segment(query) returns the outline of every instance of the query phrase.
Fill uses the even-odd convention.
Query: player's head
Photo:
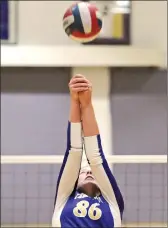
[[[100,193],[100,190],[94,177],[90,168],[91,167],[88,167],[84,169],[81,169],[78,180],[77,188],[79,192],[81,192],[91,196],[95,196]]]

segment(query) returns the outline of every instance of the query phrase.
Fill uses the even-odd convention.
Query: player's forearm
[[[81,149],[82,147],[82,131],[81,120],[81,116],[80,103],[77,101],[71,99],[70,108],[70,114],[69,118],[70,124],[70,133],[68,141],[70,141],[70,145],[68,146],[72,147],[68,149],[76,148]]]
[[[97,135],[99,134],[98,124],[97,123],[95,115],[94,110],[92,103],[91,103],[85,107],[81,107],[82,117],[82,121],[83,133],[85,137]]]
[[[91,166],[94,165],[98,165],[102,163],[102,157],[100,156],[101,144],[102,143],[98,143],[98,142],[100,138],[98,124],[95,115],[94,109],[92,103],[88,104],[88,105],[81,108],[82,118],[82,125],[84,138],[85,150],[87,159],[88,159]]]
[[[81,117],[80,104],[79,102],[72,99],[70,101],[70,108],[69,121],[73,123],[77,123],[81,122]]]

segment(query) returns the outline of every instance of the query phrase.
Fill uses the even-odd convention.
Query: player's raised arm
[[[81,104],[82,120],[83,132],[84,136],[85,152],[94,176],[97,182],[99,187],[102,194],[109,203],[115,205],[119,208],[122,217],[124,206],[124,204],[123,199],[120,191],[116,181],[109,167],[103,152],[99,130],[95,115],[91,97],[92,95],[92,90],[90,86],[90,90],[88,90],[84,92],[79,93],[79,99]]]
[[[70,82],[69,84],[70,92],[70,113],[67,131],[67,146],[63,162],[60,171],[58,178],[55,199],[55,212],[64,203],[73,191],[77,180],[78,178],[81,162],[82,154],[82,132],[80,106],[78,96],[78,92],[84,90],[88,88],[88,84],[81,77],[77,75],[77,76],[73,77]]]

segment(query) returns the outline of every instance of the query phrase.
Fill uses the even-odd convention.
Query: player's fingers
[[[70,85],[77,83],[89,83],[89,81],[87,79],[83,78],[75,78],[71,80],[69,84]]]
[[[76,88],[71,88],[71,91],[76,92],[80,92],[88,90],[88,86],[87,88],[85,87],[78,87]]]
[[[71,85],[71,87],[76,88],[80,87],[84,87],[88,88],[89,87],[89,83],[83,82],[79,83],[76,83]]]
[[[85,78],[85,76],[81,74],[77,74],[72,77],[73,78]]]
[[[73,76],[70,81],[69,84],[79,79],[83,79],[86,78],[82,75],[78,74],[74,76]]]

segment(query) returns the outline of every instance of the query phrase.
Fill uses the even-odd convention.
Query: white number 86
[[[95,203],[90,206],[88,201],[83,200],[79,202],[78,202],[76,206],[73,210],[74,215],[77,217],[85,217],[87,214],[88,213],[89,218],[93,220],[97,220],[101,218],[102,214],[102,213],[101,209],[97,207],[97,206],[101,205],[99,203]]]

